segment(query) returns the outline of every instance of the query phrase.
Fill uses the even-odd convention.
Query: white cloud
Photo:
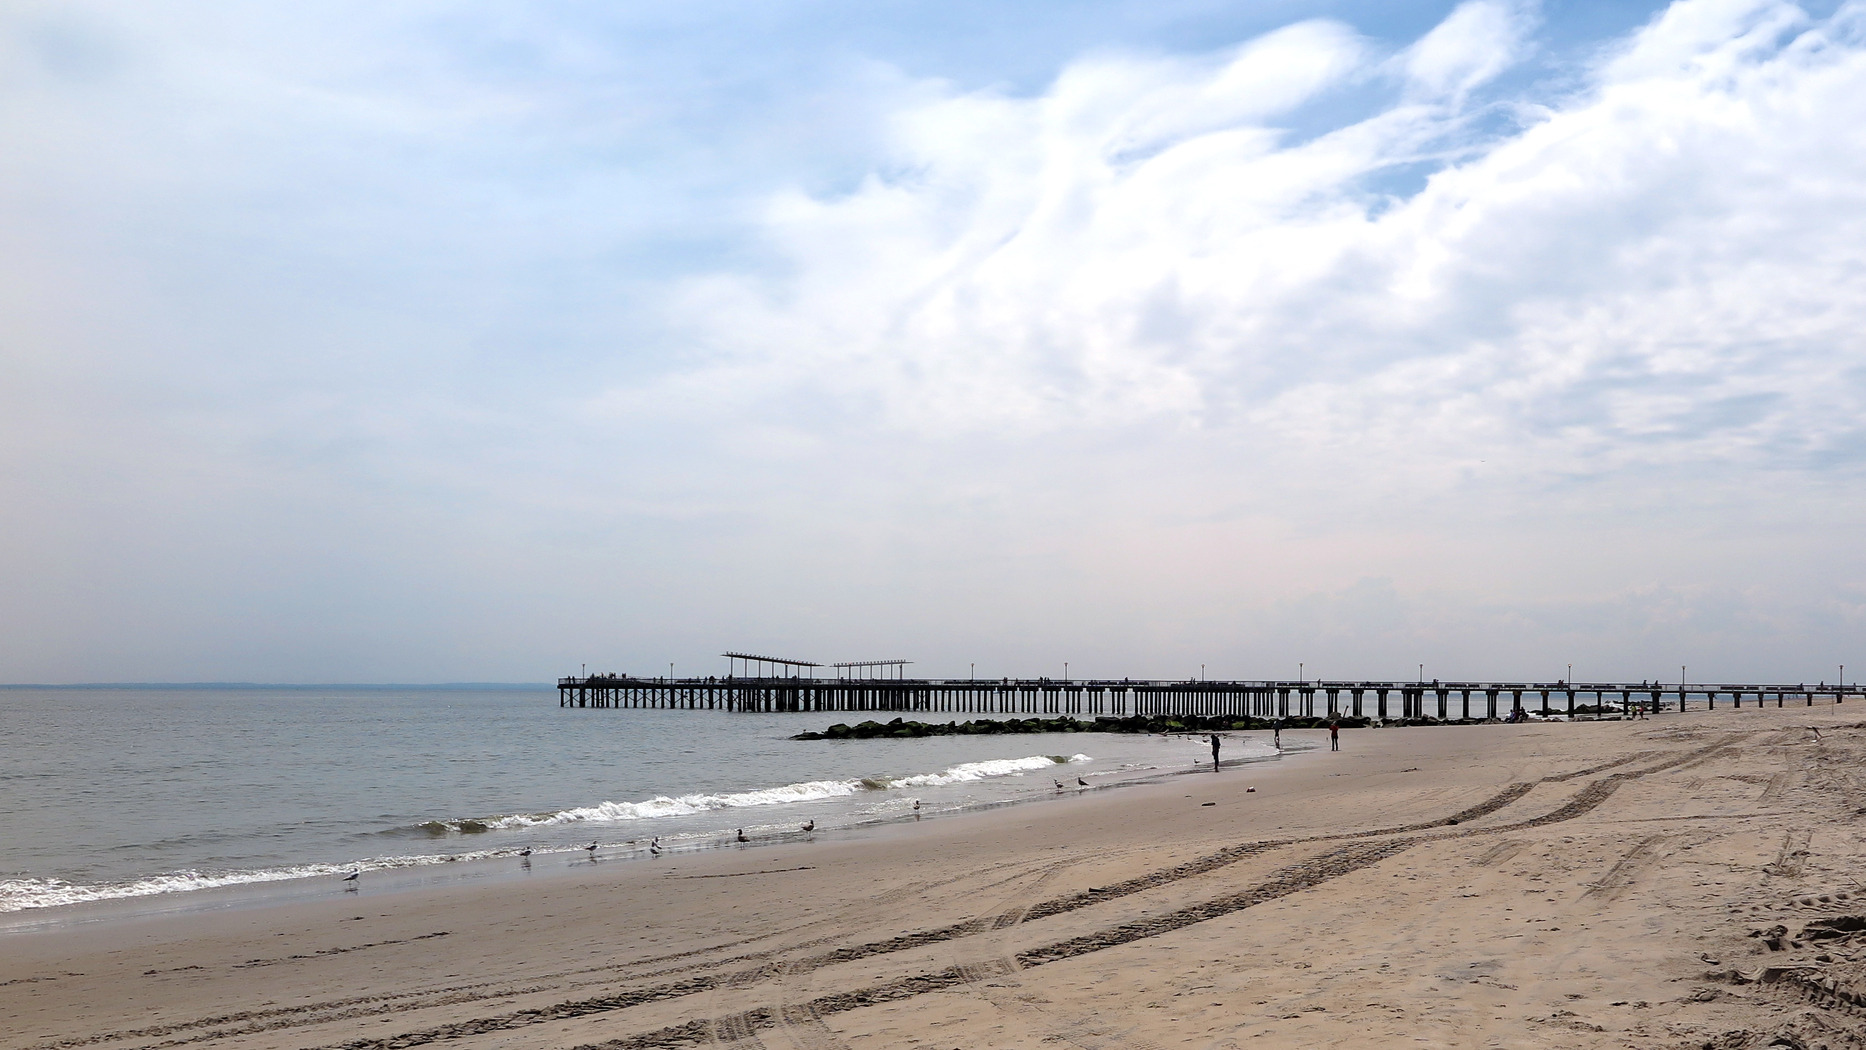
[[[1445,20],[1398,57],[1410,89],[1424,99],[1460,100],[1469,92],[1498,76],[1522,55],[1531,21],[1527,14],[1511,5],[1487,0],[1471,0],[1457,7]]]
[[[1070,68],[1039,98],[959,94],[899,114],[891,168],[842,197],[788,194],[773,201],[765,232],[794,268],[777,278],[716,277],[686,286],[674,311],[718,353],[708,383],[819,387],[879,401],[885,425],[914,433],[1019,432],[1141,424],[1240,431],[1266,457],[1250,472],[1278,483],[1278,462],[1371,486],[1456,485],[1470,460],[1508,460],[1526,481],[1695,462],[1801,468],[1843,457],[1860,443],[1862,292],[1866,142],[1849,133],[1866,107],[1866,52],[1856,40],[1857,6],[1815,24],[1790,4],[1681,2],[1560,97],[1539,98],[1511,130],[1479,134],[1469,105],[1420,106],[1414,94],[1328,133],[1300,139],[1277,124],[1295,107],[1386,62],[1338,25],[1293,26],[1210,62],[1093,58]],[[1418,89],[1456,100],[1520,52],[1524,16],[1499,4],[1468,3],[1401,56]],[[1443,166],[1410,197],[1379,192],[1389,172],[1417,162]]]

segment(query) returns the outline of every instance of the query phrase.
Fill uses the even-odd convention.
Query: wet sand
[[[1863,914],[1866,733],[1845,706],[1672,714],[1651,721],[1344,731],[1342,752],[1315,751],[1290,760],[881,830],[871,834],[590,864],[548,857],[523,878],[330,892],[323,900],[85,924],[0,935],[0,1047],[672,1047],[730,1043],[777,1048],[1464,1046],[1546,1047],[1859,1045],[1866,1000],[1866,936],[1821,921]]]

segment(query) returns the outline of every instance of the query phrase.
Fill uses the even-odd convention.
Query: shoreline
[[[0,939],[81,925],[133,921],[145,918],[273,907],[334,899],[344,891],[339,870],[321,873],[254,879],[219,886],[138,893],[0,912]],[[608,843],[594,862],[578,848],[556,848],[534,854],[529,865],[517,855],[517,847],[502,847],[496,855],[425,861],[366,869],[369,889],[392,893],[432,889],[457,883],[492,883],[548,877],[545,867],[556,864],[580,874],[597,865],[653,861],[644,843],[653,829],[641,829],[633,841]],[[1134,787],[1208,770],[1197,768],[1157,770],[1059,794],[1040,793],[820,827],[812,835],[820,840],[851,840],[926,821],[965,818],[999,809],[1058,801],[1069,797]],[[683,844],[666,849],[663,859],[713,852],[802,843],[809,837],[802,832],[763,835],[749,843],[734,843],[722,833],[709,833],[710,843]],[[1288,747],[1275,755],[1223,760],[1224,769],[1282,760],[1320,747]],[[319,866],[340,869],[360,862],[314,862]],[[178,877],[173,872],[148,879]],[[223,876],[261,873],[229,872]]]

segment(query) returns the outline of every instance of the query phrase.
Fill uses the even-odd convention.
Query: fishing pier
[[[907,661],[875,661],[835,665],[837,677],[805,676],[823,665],[749,657],[767,662],[758,675],[693,678],[645,678],[614,674],[559,678],[560,708],[641,708],[754,712],[890,712],[903,714],[1131,716],[1176,715],[1249,718],[1342,717],[1436,721],[1505,719],[1517,713],[1570,716],[1604,712],[1649,712],[1840,703],[1866,695],[1860,685],[1759,684],[1316,681],[1210,681],[999,679],[916,679],[900,677]],[[892,672],[896,677],[862,677],[875,671]]]

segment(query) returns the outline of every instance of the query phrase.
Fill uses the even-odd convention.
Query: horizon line
[[[122,689],[126,688],[169,689],[226,689],[249,688],[282,689],[415,689],[519,688],[556,689],[555,682],[453,682],[431,683],[276,683],[229,681],[206,681],[202,682],[100,682],[78,683],[0,683],[0,689]]]

